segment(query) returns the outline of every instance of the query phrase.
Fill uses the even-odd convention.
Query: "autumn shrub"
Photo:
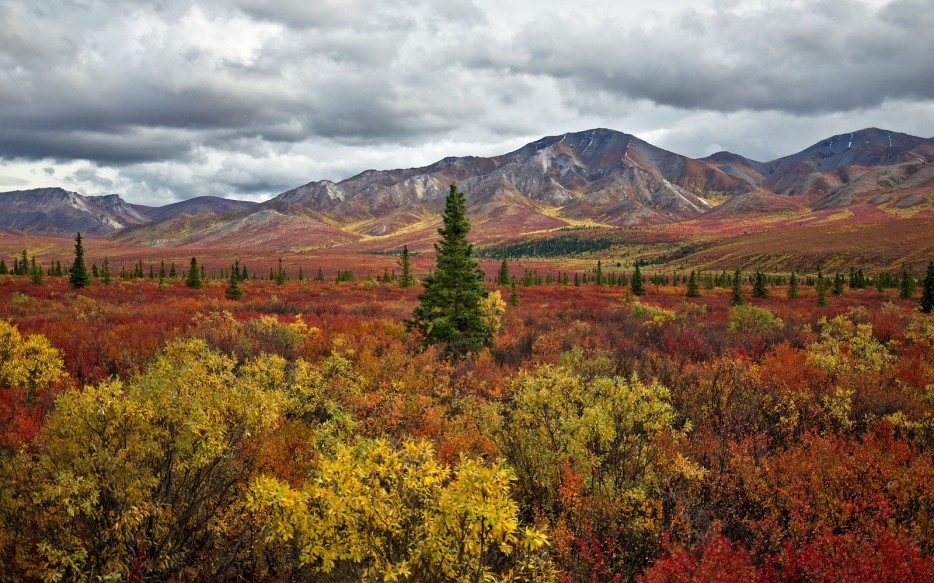
[[[749,305],[734,306],[730,311],[729,320],[729,326],[730,330],[749,333],[748,332],[766,333],[784,327],[784,322],[767,309]]]
[[[271,543],[298,541],[300,562],[311,567],[317,581],[481,581],[503,576],[508,580],[549,581],[554,578],[553,568],[542,551],[547,542],[546,534],[532,527],[520,528],[518,508],[509,496],[511,473],[508,468],[463,459],[453,470],[437,462],[429,443],[406,440],[396,449],[383,440],[362,440],[339,448],[320,462],[299,491],[272,477],[262,476],[251,483],[248,508],[266,515],[267,538]]]
[[[614,576],[632,577],[656,551],[662,526],[662,487],[675,478],[699,479],[704,472],[665,444],[679,441],[691,428],[678,423],[666,389],[657,383],[645,383],[639,379],[601,376],[583,377],[566,364],[521,371],[512,382],[511,393],[503,404],[491,405],[486,431],[506,461],[514,468],[517,477],[516,492],[525,516],[545,515],[556,524],[556,544],[562,565],[577,578],[611,581]],[[613,548],[602,564],[594,564],[580,548],[600,549]]]
[[[5,552],[25,572],[44,579],[63,580],[106,578],[215,578],[224,576],[243,550],[240,531],[243,499],[238,485],[251,472],[252,460],[237,454],[242,444],[256,434],[271,430],[278,422],[281,406],[276,395],[259,388],[259,379],[235,373],[232,359],[208,350],[201,340],[172,343],[144,375],[125,384],[117,380],[63,392],[37,441],[37,454],[20,454],[7,462],[0,509],[5,533],[13,535]]]

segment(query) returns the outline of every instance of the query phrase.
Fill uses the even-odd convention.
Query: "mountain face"
[[[139,224],[147,220],[116,195],[88,197],[59,188],[45,188],[41,189],[0,193],[0,229],[13,231],[58,234],[73,234],[78,231],[91,235],[101,235],[117,230],[128,224]]]
[[[837,212],[830,209],[846,208],[861,217],[880,221],[902,213],[934,212],[934,140],[872,128],[828,138],[798,153],[768,162],[759,162],[725,151],[697,160],[658,148],[633,136],[603,128],[542,138],[510,153],[492,157],[448,157],[426,167],[380,171],[369,170],[340,182],[318,181],[287,191],[260,205],[211,197],[196,198],[158,208],[127,204],[118,196],[88,197],[56,188],[0,193],[0,229],[59,234],[111,234],[126,242],[158,245],[273,246],[279,249],[319,247],[357,241],[366,248],[394,247],[403,239],[431,247],[449,185],[454,181],[467,196],[468,210],[477,243],[576,225],[648,225],[688,221],[721,229],[741,219]]]
[[[127,204],[118,194],[99,196],[85,196],[59,188],[38,189],[0,193],[0,230],[18,232],[63,235],[74,235],[77,231],[94,236],[101,236],[130,227],[168,219],[181,214],[217,213],[247,210],[257,203],[234,201],[213,197],[200,197],[160,207]]]
[[[891,167],[906,165],[929,166],[934,163],[934,138],[928,139],[872,128],[848,134],[837,135],[817,143],[798,153],[772,161],[766,165],[773,170],[762,183],[763,188],[782,194],[810,194],[822,196],[862,176],[868,168]]]
[[[160,207],[150,207],[142,205],[128,205],[147,218],[147,221],[160,221],[184,214],[230,213],[240,211],[248,210],[254,207],[259,203],[248,201],[231,200],[212,196],[202,196],[181,201]]]
[[[737,193],[755,189],[754,182],[746,177],[728,174],[709,161],[695,160],[658,148],[633,136],[605,129],[546,137],[505,155],[488,158],[469,157],[447,158],[427,167],[402,170],[368,171],[338,183],[327,181],[313,182],[277,196],[261,206],[290,214],[303,214],[338,224],[361,223],[384,234],[405,225],[406,220],[395,220],[399,210],[415,208],[439,212],[450,183],[456,181],[467,196],[468,211],[475,220],[495,219],[500,208],[511,205],[544,217],[587,220],[616,225],[668,223],[698,217],[714,205],[703,197],[710,191]]]

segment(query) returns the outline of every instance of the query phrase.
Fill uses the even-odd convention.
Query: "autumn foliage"
[[[646,268],[645,295],[634,296],[630,285],[554,284],[517,286],[518,306],[502,301],[511,288],[488,282],[482,320],[490,345],[454,360],[405,329],[422,287],[386,279],[238,280],[239,300],[226,293],[231,277],[206,277],[203,289],[187,288],[183,277],[120,279],[73,290],[65,277],[50,276],[36,286],[28,276],[0,276],[0,580],[556,581],[647,582],[931,581],[934,572],[934,319],[896,289],[846,289],[817,308],[817,289],[802,276],[796,299],[788,297],[786,282],[733,306],[730,284],[700,287],[700,297],[686,297],[686,282],[664,283]]]

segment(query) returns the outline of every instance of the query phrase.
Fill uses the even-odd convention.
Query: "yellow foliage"
[[[319,572],[366,581],[430,580],[435,581],[472,581],[492,578],[503,558],[528,556],[526,561],[511,562],[527,575],[524,580],[549,580],[553,574],[545,561],[532,553],[547,543],[545,534],[533,528],[520,529],[517,505],[508,497],[512,472],[500,465],[487,466],[465,458],[453,471],[438,463],[430,443],[408,440],[396,449],[383,440],[360,440],[351,445],[339,445],[333,454],[324,458],[300,492],[272,477],[264,476],[252,482],[247,508],[267,514],[267,537],[275,543],[298,539],[301,561]],[[535,571],[541,575],[535,579],[526,577]]]
[[[501,319],[506,310],[506,302],[502,300],[500,291],[496,290],[489,293],[486,298],[480,299],[480,305],[481,317],[484,329],[491,335],[498,333],[502,326]]]
[[[67,376],[63,369],[64,362],[59,351],[42,335],[30,335],[24,338],[15,326],[0,319],[0,385],[24,389],[32,392],[47,390]]]
[[[196,552],[188,542],[193,535],[204,544],[227,545],[226,521],[219,518],[222,512],[236,512],[240,498],[235,485],[252,461],[237,452],[251,434],[272,431],[280,422],[283,398],[270,388],[278,384],[284,362],[277,357],[262,356],[244,366],[241,374],[236,373],[233,359],[208,349],[202,339],[170,343],[145,374],[125,384],[115,380],[62,393],[37,442],[37,454],[23,452],[9,462],[11,481],[0,485],[18,493],[9,499],[21,501],[0,511],[12,514],[37,541],[23,541],[23,549],[35,543],[40,553],[23,560],[33,562],[37,575],[46,580],[65,580],[128,577],[135,567],[137,549],[142,549],[142,575],[155,579],[171,579],[184,554]],[[210,559],[203,566],[210,573]]]
[[[646,326],[662,326],[669,322],[674,321],[677,315],[674,312],[661,307],[642,304],[637,301],[632,303],[632,311],[633,317],[638,318],[648,317],[644,324]]]

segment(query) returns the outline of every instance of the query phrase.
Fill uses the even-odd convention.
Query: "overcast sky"
[[[872,126],[928,137],[934,135],[934,8],[932,0],[654,0],[650,2],[539,0],[0,0],[0,191],[59,185],[86,194],[118,193],[131,202],[159,205],[200,195],[261,200],[315,179],[343,180],[363,170],[421,166],[450,155],[496,155],[544,136],[602,126],[634,134],[660,147],[697,158],[725,149],[764,161],[799,151],[824,137]]]

